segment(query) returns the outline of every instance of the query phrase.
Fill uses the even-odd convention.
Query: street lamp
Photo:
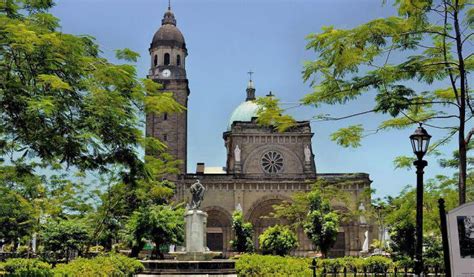
[[[422,126],[421,122],[420,125],[410,137],[411,142],[414,154],[417,156],[417,160],[413,162],[417,169],[416,173],[417,175],[416,200],[417,204],[416,209],[416,234],[415,257],[415,274],[418,276],[422,275],[423,269],[422,250],[423,244],[423,180],[424,167],[428,165],[427,161],[423,160],[424,155],[426,154],[431,136]]]

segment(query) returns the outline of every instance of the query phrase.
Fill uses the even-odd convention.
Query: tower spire
[[[250,70],[251,71],[247,72],[249,75],[249,79],[246,91],[247,92],[247,96],[246,101],[251,101],[255,100],[255,87],[252,79],[252,75],[254,72]]]
[[[168,10],[166,11],[162,20],[162,25],[169,24],[176,26],[176,20],[172,11],[171,10],[171,0],[168,0]]]

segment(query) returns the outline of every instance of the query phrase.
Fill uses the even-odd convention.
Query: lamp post
[[[417,160],[413,163],[416,167],[417,180],[416,193],[416,234],[415,257],[415,273],[418,277],[422,274],[423,270],[422,249],[423,245],[423,173],[424,173],[423,169],[428,165],[427,161],[423,160],[424,155],[426,154],[431,136],[422,126],[421,122],[420,125],[410,137],[411,142],[414,154],[417,156]]]

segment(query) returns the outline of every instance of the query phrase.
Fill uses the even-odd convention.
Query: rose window
[[[262,158],[261,163],[263,170],[267,173],[276,173],[280,172],[283,168],[283,158],[281,154],[275,151],[270,151],[266,153],[265,153]]]

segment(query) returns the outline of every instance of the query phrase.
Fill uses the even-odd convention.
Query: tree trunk
[[[466,84],[466,74],[464,60],[462,50],[462,36],[460,28],[458,15],[459,13],[459,4],[457,0],[455,2],[455,8],[453,12],[454,26],[456,42],[456,50],[458,59],[459,67],[460,87],[459,104],[459,119],[460,121],[458,137],[459,149],[459,182],[458,186],[459,198],[459,205],[465,204],[466,200],[466,190],[467,168],[467,143],[468,143],[465,139],[465,123],[466,103],[469,99],[467,95]]]
[[[130,256],[134,258],[137,258],[139,254],[139,253],[143,247],[143,245],[134,245],[136,246],[132,246],[131,252]]]
[[[458,187],[459,199],[459,205],[463,205],[466,201],[466,194],[467,162],[467,149],[466,144],[464,140],[464,130],[461,134],[461,129],[460,127],[459,134],[459,183]],[[463,128],[464,129],[464,125]]]

